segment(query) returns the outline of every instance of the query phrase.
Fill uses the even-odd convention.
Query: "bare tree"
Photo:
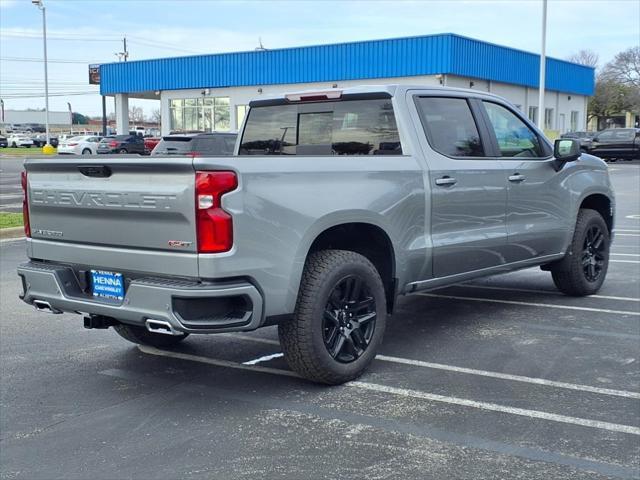
[[[617,54],[614,59],[606,65],[603,70],[603,77],[608,80],[640,89],[640,46],[630,48]]]
[[[160,109],[154,109],[151,114],[151,121],[154,123],[159,125],[161,121],[161,113]]]
[[[144,122],[144,111],[143,111],[142,107],[134,106],[129,109],[129,115],[130,121],[131,121],[135,123],[140,123]]]
[[[584,49],[573,54],[567,58],[568,61],[596,68],[599,62],[599,57],[597,53],[591,50]]]

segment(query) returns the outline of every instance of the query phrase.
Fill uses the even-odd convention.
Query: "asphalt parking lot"
[[[618,203],[617,230],[607,281],[598,295],[577,300],[556,293],[549,273],[531,269],[401,299],[389,326],[381,352],[368,372],[357,381],[338,387],[315,386],[294,376],[282,359],[273,326],[253,333],[192,337],[171,352],[137,347],[109,331],[83,329],[80,315],[44,315],[19,302],[16,266],[25,260],[23,240],[0,243],[0,479],[173,479],[177,478],[424,479],[488,479],[503,478],[546,479],[640,478],[640,166],[623,164],[610,166]]]

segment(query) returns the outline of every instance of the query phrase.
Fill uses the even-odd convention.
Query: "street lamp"
[[[44,60],[45,97],[45,117],[46,139],[46,143],[43,148],[43,153],[54,153],[55,149],[50,145],[49,116],[49,108],[48,85],[48,75],[47,52],[46,29],[46,10],[43,4],[42,0],[31,0],[33,4],[39,8],[42,12],[43,30]]]

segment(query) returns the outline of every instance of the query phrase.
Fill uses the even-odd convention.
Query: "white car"
[[[97,154],[97,146],[102,137],[94,135],[85,135],[81,136],[77,136],[66,139],[60,142],[57,148],[57,153],[60,154],[88,155]]]
[[[20,133],[16,133],[9,136],[8,141],[8,145],[11,147],[25,147],[29,148],[34,145],[33,140],[28,136],[24,134]]]

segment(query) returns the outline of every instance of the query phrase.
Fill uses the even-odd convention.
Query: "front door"
[[[512,262],[561,253],[566,246],[567,232],[571,226],[569,220],[570,191],[563,186],[564,174],[553,169],[553,158],[549,158],[550,150],[543,142],[537,133],[516,113],[505,105],[483,100],[487,121],[493,134],[506,172],[508,188],[507,194],[506,223],[508,238],[508,248],[507,261]]]
[[[487,158],[480,131],[485,126],[478,124],[475,109],[467,98],[447,96],[430,96],[415,95],[415,102],[425,135],[421,140],[427,139],[428,143],[424,144],[425,156],[429,165],[429,171],[425,173],[426,191],[431,191],[430,200],[431,224],[426,226],[431,231],[432,248],[432,273],[434,277],[444,277],[494,267],[505,263],[506,243],[505,207],[507,198],[507,180],[500,160]]]

